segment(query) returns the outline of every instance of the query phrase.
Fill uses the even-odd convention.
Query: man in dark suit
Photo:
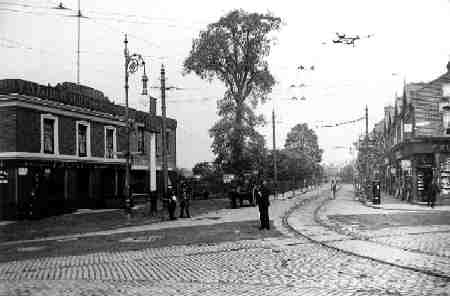
[[[260,216],[260,221],[261,223],[260,230],[265,229],[269,230],[270,228],[269,215],[269,208],[270,204],[269,197],[270,192],[268,190],[266,181],[263,181],[258,191],[257,198],[257,202],[259,210]]]
[[[437,196],[440,192],[440,189],[438,183],[436,179],[435,178],[432,182],[431,186],[429,186],[428,194],[428,198],[427,202],[428,206],[431,206],[431,208],[434,208]]]

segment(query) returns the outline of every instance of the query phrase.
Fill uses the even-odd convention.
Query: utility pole
[[[275,111],[273,108],[272,115],[272,122],[273,140],[273,158],[274,176],[274,194],[276,198],[277,192],[277,158],[276,143],[275,124]]]
[[[80,0],[78,0],[78,12],[77,16],[78,24],[78,28],[77,33],[78,31],[77,38],[77,83],[79,86],[80,82],[80,35],[81,17],[82,17],[81,13],[80,4]]]
[[[163,198],[167,198],[168,176],[167,152],[166,148],[167,144],[166,144],[168,139],[166,139],[166,110],[165,93],[166,89],[165,84],[165,72],[164,65],[162,65],[161,68],[161,99],[162,121],[162,159],[163,181]]]
[[[369,153],[369,146],[368,127],[368,107],[366,104],[365,111],[365,178],[366,198],[368,198],[369,190],[368,191],[369,187],[369,157],[368,159]]]

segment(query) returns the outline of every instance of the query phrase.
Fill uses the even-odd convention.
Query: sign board
[[[413,131],[413,127],[411,123],[408,123],[404,124],[404,132],[409,133],[411,133]]]
[[[403,170],[407,170],[407,169],[411,168],[411,160],[401,160],[401,166]]]
[[[396,169],[394,168],[390,168],[390,170],[391,174],[395,175],[396,171]]]
[[[231,183],[232,180],[234,180],[235,176],[234,174],[224,174],[223,177],[223,182],[226,183],[224,184]]]
[[[20,176],[24,176],[28,174],[28,168],[18,168],[18,175]]]
[[[444,97],[450,97],[450,84],[444,84],[442,87],[443,98]]]
[[[8,172],[9,171],[5,170],[0,169],[0,184],[4,184],[8,183]]]

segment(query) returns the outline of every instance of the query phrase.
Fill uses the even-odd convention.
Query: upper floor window
[[[443,122],[444,134],[446,135],[450,135],[450,110],[445,110],[444,108],[443,117]]]
[[[450,84],[446,84],[442,85],[442,93],[443,97],[450,97]]]
[[[81,157],[85,157],[90,156],[90,127],[89,123],[85,122],[77,122],[76,130],[77,134],[77,155]]]
[[[167,154],[170,154],[171,153],[170,148],[171,144],[170,146],[170,133],[171,135],[170,131],[166,131],[166,139],[165,137],[166,143],[166,148]]]
[[[161,155],[161,148],[162,138],[161,134],[157,133],[156,135],[155,144],[156,155]]]
[[[144,153],[145,143],[145,138],[144,127],[138,127],[137,132],[137,151],[140,153]]]
[[[58,120],[55,116],[48,114],[42,114],[41,117],[41,153],[52,154],[58,154]]]
[[[117,149],[116,148],[116,129],[113,127],[105,127],[105,158],[115,158]]]

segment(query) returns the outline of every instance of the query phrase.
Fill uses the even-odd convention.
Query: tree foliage
[[[249,155],[256,144],[261,144],[261,136],[255,131],[255,127],[263,121],[261,117],[256,116],[253,111],[259,102],[265,102],[275,82],[274,78],[268,69],[266,58],[269,54],[273,40],[270,34],[280,28],[281,20],[271,14],[249,13],[242,10],[233,10],[216,22],[208,25],[206,29],[200,32],[198,38],[194,39],[190,53],[184,62],[184,73],[194,73],[203,79],[211,80],[216,78],[223,82],[227,89],[222,99],[218,101],[218,114],[221,119],[210,129],[210,136],[214,138],[212,148],[217,157],[216,162],[228,167],[238,173],[242,172],[249,160],[244,157]]]
[[[287,168],[287,173],[301,179],[309,179],[317,177],[321,169],[319,164],[322,159],[323,150],[319,148],[317,136],[313,130],[309,128],[307,124],[303,123],[304,124],[298,124],[291,129],[287,135],[284,152],[287,156],[288,162],[282,166]]]
[[[215,169],[214,165],[209,162],[200,162],[196,164],[195,164],[192,170],[193,174],[195,175],[199,175],[203,177],[212,175],[215,173]]]
[[[285,148],[292,153],[297,153],[301,157],[308,159],[312,162],[321,162],[322,158],[323,150],[319,148],[318,142],[318,138],[314,130],[310,129],[306,123],[298,124],[291,129],[287,135],[285,144]]]

